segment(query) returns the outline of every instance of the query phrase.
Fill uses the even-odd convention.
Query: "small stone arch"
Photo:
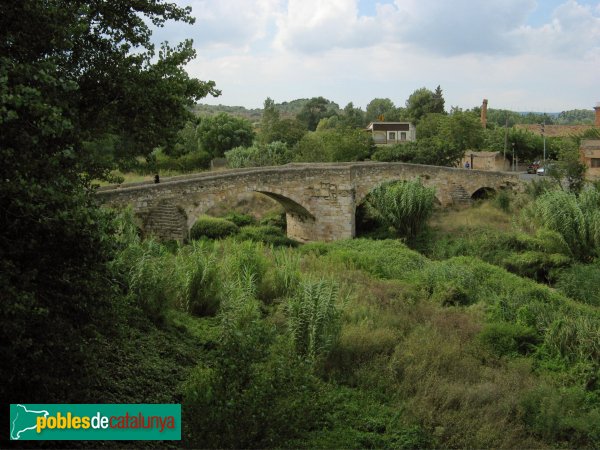
[[[495,196],[497,192],[495,188],[484,186],[486,187],[481,187],[475,190],[471,195],[471,199],[476,200],[480,200],[487,199],[491,198]]]

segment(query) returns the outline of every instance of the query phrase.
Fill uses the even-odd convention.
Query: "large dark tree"
[[[168,19],[192,22],[189,11],[159,0],[70,1],[64,0],[1,1],[0,6],[0,243],[0,283],[2,290],[0,321],[2,397],[7,402],[37,402],[66,401],[78,395],[77,387],[93,379],[91,346],[101,330],[106,331],[114,316],[112,282],[107,263],[112,258],[111,222],[105,213],[95,207],[91,180],[109,172],[111,159],[106,149],[129,155],[145,154],[157,145],[170,146],[189,115],[187,107],[208,94],[218,95],[213,83],[190,79],[182,67],[195,55],[190,41],[173,48],[164,45],[156,55],[151,44],[149,22],[159,27]]]

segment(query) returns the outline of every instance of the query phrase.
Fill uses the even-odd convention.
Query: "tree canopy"
[[[174,145],[178,131],[190,116],[189,106],[206,95],[218,95],[214,82],[205,82],[189,77],[183,67],[195,55],[190,40],[171,48],[165,43],[157,53],[150,40],[150,24],[161,27],[168,19],[193,23],[189,9],[157,0],[90,2],[24,0],[0,3],[0,155],[3,163],[0,169],[0,255],[0,283],[3,287],[3,306],[0,318],[2,342],[12,342],[10,347],[2,346],[2,379],[12,388],[10,393],[3,392],[2,398],[16,401],[24,397],[50,402],[65,397],[74,386],[49,386],[37,382],[42,375],[56,381],[77,379],[76,370],[85,371],[86,343],[111,318],[109,298],[113,288],[107,269],[115,244],[106,237],[112,226],[106,213],[96,209],[91,182],[93,178],[106,176],[114,160],[107,152],[107,147],[117,156],[147,154],[155,147]]]
[[[223,157],[225,152],[233,148],[241,146],[250,146],[254,139],[254,132],[251,124],[248,120],[232,116],[225,113],[220,113],[215,116],[202,118],[197,130],[200,146],[213,157]]]

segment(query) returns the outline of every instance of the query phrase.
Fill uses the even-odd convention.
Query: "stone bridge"
[[[401,163],[360,162],[356,163],[314,163],[210,172],[162,179],[159,184],[148,182],[127,184],[100,188],[98,193],[101,203],[116,207],[130,205],[142,224],[143,231],[163,239],[183,240],[187,238],[189,230],[197,218],[213,206],[233,196],[249,192],[258,192],[266,195],[280,203],[286,211],[287,236],[302,242],[319,240],[326,241],[355,237],[355,217],[356,209],[374,187],[384,182],[399,180],[411,180],[419,176],[425,186],[435,186],[437,200],[443,206],[467,202],[486,191],[519,188],[521,184],[516,174]]]

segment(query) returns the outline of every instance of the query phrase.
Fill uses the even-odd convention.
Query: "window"
[[[391,131],[389,132],[388,133],[388,140],[391,141],[396,141],[396,132],[392,131]]]
[[[594,168],[600,168],[600,158],[591,158],[591,167]]]
[[[400,140],[402,141],[406,141],[407,136],[406,132],[401,132],[400,135]]]

